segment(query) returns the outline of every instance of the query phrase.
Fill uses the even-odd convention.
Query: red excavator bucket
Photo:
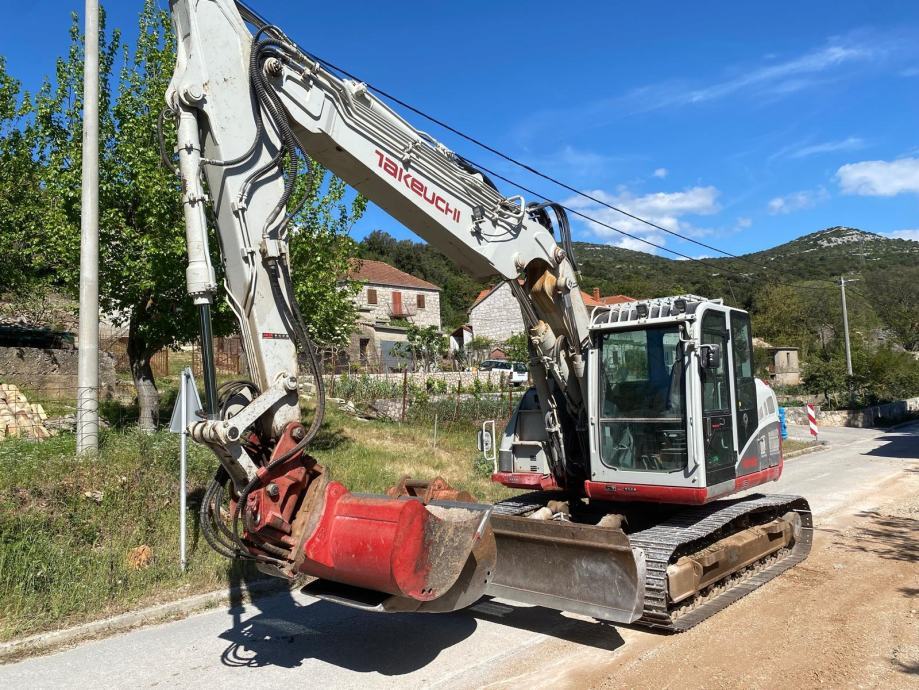
[[[489,523],[491,506],[445,501],[426,503],[414,497],[398,498],[352,494],[339,482],[317,482],[306,501],[304,537],[293,567],[298,571],[321,579],[305,589],[313,595],[367,609],[391,611],[449,611],[468,606],[484,594],[494,568],[496,557],[495,542]]]

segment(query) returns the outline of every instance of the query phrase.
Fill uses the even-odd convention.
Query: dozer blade
[[[632,623],[642,615],[646,572],[644,551],[631,546],[623,530],[554,520],[539,520],[515,516],[492,514],[491,523],[496,540],[498,556],[495,573],[486,590],[486,594],[507,599],[590,616],[618,623]]]
[[[321,504],[308,509],[315,517],[303,540],[295,566],[298,571],[321,579],[304,589],[307,593],[343,604],[379,611],[418,611],[445,612],[468,606],[483,595],[495,565],[495,547],[489,524],[491,505],[438,501],[426,505],[416,498],[397,498],[351,494],[338,482],[330,482],[322,488]]]

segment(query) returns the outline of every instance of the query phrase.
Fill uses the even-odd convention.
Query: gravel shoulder
[[[818,523],[814,548],[808,560],[691,631],[665,639],[647,634],[633,640],[609,666],[570,673],[562,681],[569,686],[604,688],[732,688],[821,687],[898,688],[919,686],[919,470],[916,466],[877,488],[873,508],[841,512]]]

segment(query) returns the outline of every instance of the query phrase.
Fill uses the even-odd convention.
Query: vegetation
[[[508,360],[526,363],[529,361],[529,349],[528,338],[525,333],[519,333],[512,336],[505,341],[502,347]]]
[[[810,393],[823,396],[829,408],[861,407],[915,396],[919,391],[919,364],[912,354],[894,350],[886,345],[873,350],[865,347],[863,343],[856,341],[852,353],[852,377],[847,376],[844,350],[840,347],[816,353],[804,366],[804,389]]]
[[[818,446],[818,442],[811,440],[787,439],[782,442],[782,448],[783,454],[787,456],[790,453]]]
[[[682,261],[606,245],[574,243],[585,291],[597,287],[604,294],[624,294],[638,298],[690,293],[718,299],[751,312],[755,335],[773,345],[799,348],[810,390],[827,396],[832,405],[848,403],[850,385],[858,402],[881,401],[919,393],[914,381],[919,371],[919,362],[897,350],[919,350],[919,242],[891,238],[839,226],[817,232],[762,252],[734,258],[706,258],[704,262]],[[428,245],[397,240],[378,230],[358,245],[362,255],[378,258],[441,285],[463,286],[445,299],[445,324],[450,327],[462,323],[477,291],[484,285],[465,277],[461,270]],[[854,380],[847,382],[842,354],[842,313],[838,287],[833,286],[841,274],[856,281],[848,291],[849,330],[853,347],[863,352],[865,375],[856,370]],[[465,354],[464,366],[484,358],[494,343],[474,341]],[[522,336],[503,345],[510,359],[528,360]],[[883,372],[869,361],[895,362],[895,372]],[[757,351],[757,370],[764,375],[767,363],[764,351]]]
[[[33,240],[39,229],[35,200],[42,197],[38,169],[33,160],[31,143],[32,129],[25,119],[31,108],[30,98],[21,93],[21,84],[7,73],[5,59],[0,55],[0,293],[10,290],[20,289],[30,281],[29,264],[22,260],[22,255],[31,253],[35,249]]]
[[[408,340],[404,343],[397,343],[393,353],[410,361],[412,365],[412,371],[432,372],[436,365],[447,353],[447,343],[445,338],[436,326],[420,327],[410,323],[407,327],[406,336]]]
[[[213,553],[198,533],[195,509],[216,462],[211,452],[193,443],[189,447],[189,568],[184,575],[178,568],[178,535],[176,527],[178,499],[178,436],[161,431],[152,434],[104,432],[96,462],[74,462],[74,436],[65,434],[41,443],[15,439],[0,444],[0,573],[0,641],[120,612],[137,606],[209,591],[258,576],[252,569],[228,561]],[[407,473],[423,479],[441,476],[483,500],[496,500],[510,493],[489,481],[487,471],[476,471],[475,424],[440,424],[435,447],[429,421],[404,424],[360,420],[331,411],[310,452],[338,479],[355,491],[382,492]]]
[[[122,46],[120,32],[100,29],[100,303],[114,321],[128,326],[128,355],[139,404],[140,427],[154,429],[158,417],[159,395],[149,361],[156,352],[196,338],[198,314],[185,292],[185,233],[179,179],[162,165],[156,129],[175,59],[174,40],[168,13],[151,0],[146,0],[140,13],[138,38],[134,47]],[[48,286],[75,294],[79,284],[80,185],[82,158],[82,85],[83,39],[74,14],[68,54],[57,61],[55,77],[46,81],[34,100],[20,95],[18,85],[0,66],[0,171],[1,261],[15,265],[1,291],[16,289],[27,295]],[[294,203],[306,202],[296,217],[291,249],[297,297],[315,338],[326,344],[338,344],[349,335],[355,317],[348,290],[338,290],[337,281],[355,248],[347,234],[352,222],[364,211],[363,198],[345,204],[346,185],[313,162],[298,181]],[[234,328],[224,300],[216,300],[215,332],[218,336]],[[164,122],[166,142],[176,141],[173,123],[168,116]],[[213,265],[219,270],[216,237],[211,242]],[[119,63],[117,92],[112,78]]]

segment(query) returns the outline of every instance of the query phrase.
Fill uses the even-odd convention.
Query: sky
[[[827,227],[845,225],[883,234],[919,240],[919,2],[830,2],[542,2],[389,2],[289,3],[249,0],[250,5],[311,51],[505,153],[600,199],[683,235],[734,254],[760,250]],[[0,25],[0,49],[9,70],[29,90],[35,90],[67,48],[69,14],[84,3],[43,0],[28,3],[1,1],[7,21]],[[408,112],[404,117],[467,158],[603,222],[693,258],[720,254],[647,226],[533,176]],[[604,227],[575,218],[575,238],[669,255]],[[404,239],[414,235],[373,205],[352,230],[357,239],[378,227]],[[108,1],[109,24],[132,36],[140,0]],[[508,197],[519,190],[500,182]]]

